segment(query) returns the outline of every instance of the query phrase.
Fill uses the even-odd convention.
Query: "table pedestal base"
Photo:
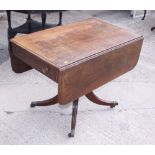
[[[119,104],[115,101],[109,101],[103,100],[99,98],[92,92],[89,93],[85,95],[88,99],[94,103],[98,104],[98,105],[111,106],[109,107],[113,108],[117,105]]]
[[[58,103],[58,95],[56,95],[56,96],[50,99],[42,101],[37,101],[31,102],[30,107],[41,106],[48,106],[53,105]]]
[[[78,99],[74,101],[73,102],[72,113],[71,126],[71,132],[67,135],[70,137],[74,137],[75,131],[76,121],[78,109]]]
[[[118,103],[114,101],[106,101],[99,98],[92,92],[89,93],[85,95],[88,99],[94,103],[99,104],[97,105],[111,106],[109,107],[114,108],[117,104],[118,106]],[[73,101],[72,113],[71,126],[71,132],[67,135],[70,137],[74,137],[75,131],[76,121],[78,109],[78,99],[74,100],[76,101]],[[35,101],[31,103],[30,107],[43,106],[48,106],[53,105],[58,103],[58,95],[56,95],[56,96],[50,99],[42,101]]]

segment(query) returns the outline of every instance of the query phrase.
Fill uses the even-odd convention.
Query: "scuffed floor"
[[[113,109],[93,104],[84,97],[80,98],[75,138],[68,139],[67,135],[70,130],[71,112],[71,104],[67,107],[56,105],[49,107],[39,107],[32,109],[29,106],[31,101],[46,99],[57,94],[57,84],[53,82],[35,70],[33,70],[20,74],[16,74],[11,70],[9,56],[7,48],[7,25],[6,16],[1,17],[0,24],[0,144],[155,144],[155,31],[151,33],[150,28],[155,25],[155,11],[143,21],[139,18],[135,19],[131,18],[130,11],[65,11],[63,18],[63,23],[65,24],[92,17],[96,17],[116,25],[126,28],[143,35],[145,39],[139,61],[136,67],[131,71],[117,79],[95,90],[96,94],[104,99],[115,100],[119,101],[119,106]],[[25,16],[13,13],[13,24],[16,25],[24,22],[24,18]],[[55,13],[52,15],[48,14],[48,22],[53,22],[57,21],[57,14]],[[39,19],[39,16],[34,15],[34,18]]]

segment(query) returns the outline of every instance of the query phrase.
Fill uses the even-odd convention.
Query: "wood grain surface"
[[[110,51],[106,53],[101,53],[92,57],[89,58],[89,60],[85,61],[73,66],[64,68],[61,72],[61,76],[58,77],[60,78],[59,85],[59,103],[67,103],[81,96],[86,94],[108,82],[129,71],[135,66],[138,60],[142,44],[142,39],[141,39],[131,43]]]
[[[87,20],[81,22],[75,23],[74,23],[45,30],[38,32],[22,36],[18,36],[10,40],[16,44],[17,44],[25,49],[31,53],[50,63],[58,68],[60,68],[85,58],[102,51],[102,52],[108,49],[125,43],[138,37],[140,36],[129,32],[126,30],[110,24],[100,21],[102,20],[94,19],[89,19]]]

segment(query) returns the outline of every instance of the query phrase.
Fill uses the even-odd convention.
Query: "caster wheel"
[[[31,108],[35,107],[36,105],[33,101],[30,105]]]
[[[113,108],[119,104],[117,102],[112,104],[111,103],[110,108]]]
[[[70,134],[69,132],[68,137],[73,138],[74,136],[71,132]]]

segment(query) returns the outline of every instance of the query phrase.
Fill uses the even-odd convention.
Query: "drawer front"
[[[18,46],[18,45],[12,43],[12,45],[13,55],[15,56],[33,68],[37,70],[43,74],[50,78],[56,82],[58,82],[58,72],[59,72],[57,68],[56,68],[50,64],[49,64],[45,61],[34,55],[29,52],[28,52],[24,49],[23,48]]]

